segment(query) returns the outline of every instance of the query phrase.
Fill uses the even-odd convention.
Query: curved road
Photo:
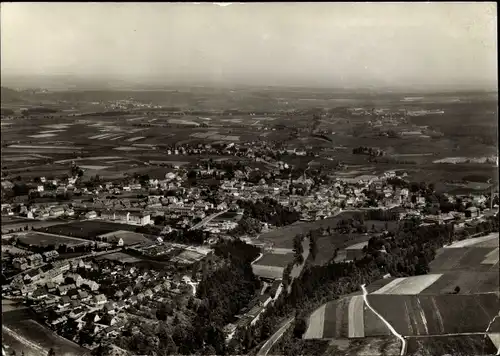
[[[363,298],[365,303],[372,312],[377,315],[384,324],[388,327],[392,334],[401,340],[402,344],[401,352],[400,354],[401,356],[405,355],[407,346],[405,338],[396,331],[389,322],[384,319],[369,303],[367,297],[368,293],[365,287],[365,284],[361,285],[361,286],[363,293]]]
[[[284,325],[279,328],[265,343],[258,352],[256,356],[266,356],[273,346],[281,337],[291,324],[295,318],[293,317],[285,321]]]

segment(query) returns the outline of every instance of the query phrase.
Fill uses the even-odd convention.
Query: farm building
[[[363,248],[368,245],[368,242],[362,242],[357,244],[356,244],[346,247],[345,252],[346,250],[346,255],[345,259],[349,261],[352,261],[357,259],[361,259],[363,256]]]

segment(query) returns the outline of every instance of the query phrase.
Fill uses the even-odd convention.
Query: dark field
[[[55,234],[93,240],[96,236],[120,230],[129,231],[135,231],[136,226],[99,221],[79,221],[66,224],[56,225],[45,228],[41,231]]]
[[[348,324],[349,320],[348,309],[350,298],[346,297],[326,304],[323,334],[323,338],[341,338],[348,337]]]
[[[368,297],[371,305],[378,312],[402,335],[437,335],[447,333],[460,333],[475,332],[486,329],[489,323],[500,309],[499,296],[495,294],[457,295],[447,295],[431,296],[421,295],[415,296],[393,295],[372,295]]]
[[[77,245],[88,244],[88,241],[86,240],[63,236],[59,236],[40,233],[32,231],[30,231],[18,237],[20,241],[26,244],[39,246],[60,245]]]
[[[437,256],[430,264],[431,273],[436,273],[450,271],[477,271],[479,272],[498,271],[498,261],[495,265],[487,264],[481,264],[487,254],[495,248],[477,247],[471,247],[457,248],[445,248],[441,249]]]
[[[367,337],[360,339],[341,339],[331,340],[328,348],[324,355],[347,356],[358,356],[362,355],[371,356],[396,356],[400,355],[401,343],[396,337],[389,336],[387,337]]]
[[[499,290],[499,276],[498,272],[477,272],[464,270],[466,271],[454,272],[446,272],[435,282],[430,286],[422,291],[419,295],[426,294],[432,295],[452,293],[457,285],[460,289],[459,294],[469,294],[494,292]]]
[[[263,255],[263,257],[256,262],[255,265],[269,266],[273,266],[284,267],[293,261],[293,253],[281,254],[276,254],[268,253]]]
[[[486,337],[482,335],[462,335],[458,336],[443,336],[421,337],[409,337],[407,340],[407,355],[429,356],[438,355],[443,355],[447,354],[455,356],[488,355],[494,355],[497,351],[497,349],[489,337]]]

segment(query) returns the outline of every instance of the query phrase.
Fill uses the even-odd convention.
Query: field
[[[407,340],[407,355],[431,356],[436,355],[444,355],[446,354],[456,356],[485,355],[492,355],[497,352],[497,348],[489,337],[485,337],[482,335],[462,335],[458,336],[443,336],[421,337],[409,337]]]
[[[388,294],[413,295],[418,294],[441,278],[442,275],[438,274],[427,274],[429,275],[418,276],[406,278],[398,278],[392,281],[376,291],[372,292],[372,294]]]
[[[120,252],[116,252],[114,253],[98,257],[97,260],[101,260],[103,259],[115,261],[122,263],[134,263],[142,261],[142,260],[133,256]]]
[[[446,248],[455,248],[476,247],[489,247],[493,246],[498,247],[499,243],[499,233],[491,233],[486,236],[471,238],[455,242],[450,245],[443,247]]]
[[[368,298],[371,305],[379,313],[402,335],[437,335],[442,334],[475,332],[486,329],[489,323],[500,309],[499,294],[453,295],[419,295],[415,296],[397,295],[382,295],[370,294]]]
[[[262,258],[257,261],[254,265],[264,266],[268,266],[285,267],[291,262],[293,261],[294,255],[289,253],[290,254],[281,254],[265,253]]]
[[[21,233],[18,235],[20,241],[25,244],[38,246],[63,245],[75,246],[80,245],[88,244],[90,242],[87,240],[53,234],[30,231],[28,232]]]
[[[2,338],[8,346],[19,354],[24,351],[25,355],[46,355],[49,349],[53,348],[57,355],[68,356],[90,355],[90,351],[87,350],[74,343],[59,336],[46,327],[35,321],[33,315],[26,310],[21,310],[11,311],[2,313]]]
[[[428,287],[422,290],[419,294],[425,294],[432,295],[453,293],[456,286],[460,288],[459,294],[466,294],[485,293],[498,291],[500,288],[499,283],[498,272],[480,272],[464,270],[459,272],[446,272],[435,282]]]
[[[323,355],[348,356],[400,356],[401,342],[395,337],[389,336],[387,337],[369,337],[354,339],[339,339],[331,340],[327,350]]]
[[[132,245],[144,242],[150,241],[152,241],[143,235],[144,234],[137,233],[130,231],[116,231],[107,233],[98,236],[102,238],[105,237],[110,241],[112,240],[116,241],[121,238],[122,240],[123,238],[124,245]]]
[[[484,264],[482,263],[495,248],[477,247],[466,247],[462,248],[445,248],[438,252],[437,257],[430,264],[431,273],[439,273],[449,271],[476,271],[481,272],[498,271],[498,261],[494,264]]]
[[[44,232],[61,235],[74,237],[93,240],[98,236],[108,233],[122,230],[127,231],[135,231],[136,226],[99,221],[79,221],[66,224],[55,225],[43,229]]]

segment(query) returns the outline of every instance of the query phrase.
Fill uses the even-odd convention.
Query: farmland
[[[135,231],[136,226],[99,221],[79,221],[66,224],[55,225],[41,229],[41,231],[49,233],[85,239],[90,240],[94,240],[97,236],[121,230],[128,231]]]
[[[18,234],[18,238],[20,242],[26,245],[31,245],[44,247],[51,246],[63,245],[74,246],[84,245],[90,242],[87,240],[76,238],[47,233],[38,232],[30,231]]]
[[[133,256],[127,254],[122,252],[114,252],[116,253],[109,254],[102,256],[98,257],[97,260],[101,260],[103,259],[120,262],[121,263],[132,263],[141,262],[142,260]]]
[[[402,295],[381,295],[371,294],[367,297],[370,303],[400,334],[413,336],[418,335],[437,335],[442,334],[475,332],[486,329],[489,323],[498,312],[500,307],[498,294],[454,295],[439,295],[435,296],[427,295],[410,296]],[[460,313],[455,312],[460,309]]]
[[[132,245],[144,242],[152,241],[142,234],[131,231],[127,231],[119,230],[120,231],[115,231],[99,235],[101,239],[103,238],[108,241],[122,239],[125,246],[128,245]]]
[[[282,254],[265,253],[262,258],[257,261],[254,265],[269,266],[284,267],[288,264],[293,261],[293,257],[294,257],[293,253],[283,254]]]
[[[497,352],[497,348],[493,343],[490,338],[480,334],[476,335],[444,336],[420,337],[409,337],[407,340],[407,355],[431,356],[434,355],[443,355],[447,354],[457,356],[484,355],[492,355]]]

